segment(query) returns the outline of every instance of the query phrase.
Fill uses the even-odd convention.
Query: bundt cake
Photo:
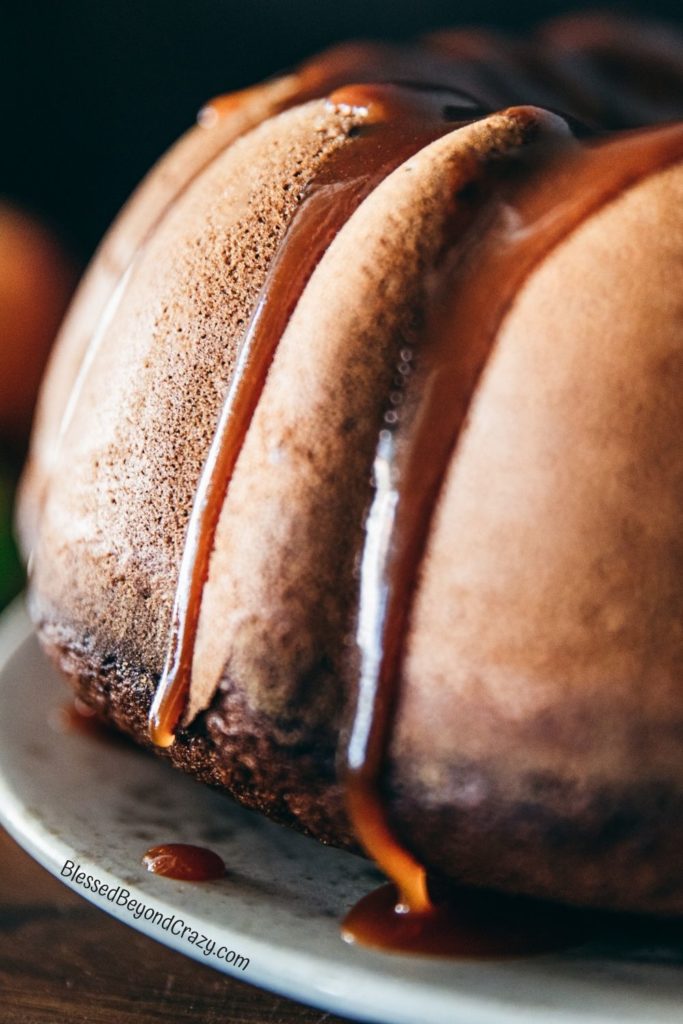
[[[276,819],[329,843],[368,852],[397,880],[408,908],[427,912],[426,875],[586,906],[683,913],[683,303],[683,41],[670,30],[615,18],[585,16],[544,25],[526,42],[479,31],[442,31],[411,45],[344,45],[269,83],[214,101],[144,182],[104,241],[67,316],[44,383],[17,520],[30,565],[30,609],[42,642],[84,703],[178,766]]]

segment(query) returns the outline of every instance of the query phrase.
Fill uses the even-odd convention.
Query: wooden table
[[[220,974],[161,945],[103,913],[55,879],[27,855],[0,828],[0,1023],[7,1024],[142,1024],[184,1022],[218,1024],[344,1024],[340,1018],[299,1005]]]

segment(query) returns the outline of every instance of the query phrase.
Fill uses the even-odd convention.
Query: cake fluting
[[[682,381],[683,125],[604,133],[629,121],[613,111],[610,75],[585,75],[585,92],[568,87],[567,49],[594,60],[575,27],[548,29],[545,54],[474,35],[443,34],[418,49],[347,48],[288,77],[209,107],[199,128],[152,174],[96,261],[68,320],[47,380],[19,515],[32,557],[31,606],[42,640],[88,704],[143,742],[162,742],[171,760],[248,804],[325,841],[368,850],[397,880],[407,904],[419,911],[427,869],[451,879],[582,904],[672,912],[683,911],[683,882],[678,865],[683,777],[681,652],[680,389]],[[664,86],[681,72],[673,56],[644,122],[676,103]],[[510,64],[508,96],[494,73],[496,53]]]

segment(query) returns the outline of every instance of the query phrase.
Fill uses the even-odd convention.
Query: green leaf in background
[[[15,477],[7,468],[0,466],[0,609],[5,607],[14,596],[20,591],[24,584],[25,576],[19,557],[13,534],[13,509],[15,486]]]

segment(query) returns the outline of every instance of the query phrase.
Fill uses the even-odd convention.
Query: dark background
[[[399,39],[439,26],[474,23],[521,29],[541,18],[597,5],[551,2],[502,3],[498,0],[421,0],[331,0],[29,0],[5,2],[0,18],[0,101],[2,105],[0,192],[50,220],[79,261],[86,259],[127,195],[162,151],[192,122],[199,107],[211,96],[250,84],[289,66],[330,43],[353,37],[385,37]],[[681,22],[681,0],[655,0],[646,4],[601,4],[600,8],[625,13],[641,12]]]

